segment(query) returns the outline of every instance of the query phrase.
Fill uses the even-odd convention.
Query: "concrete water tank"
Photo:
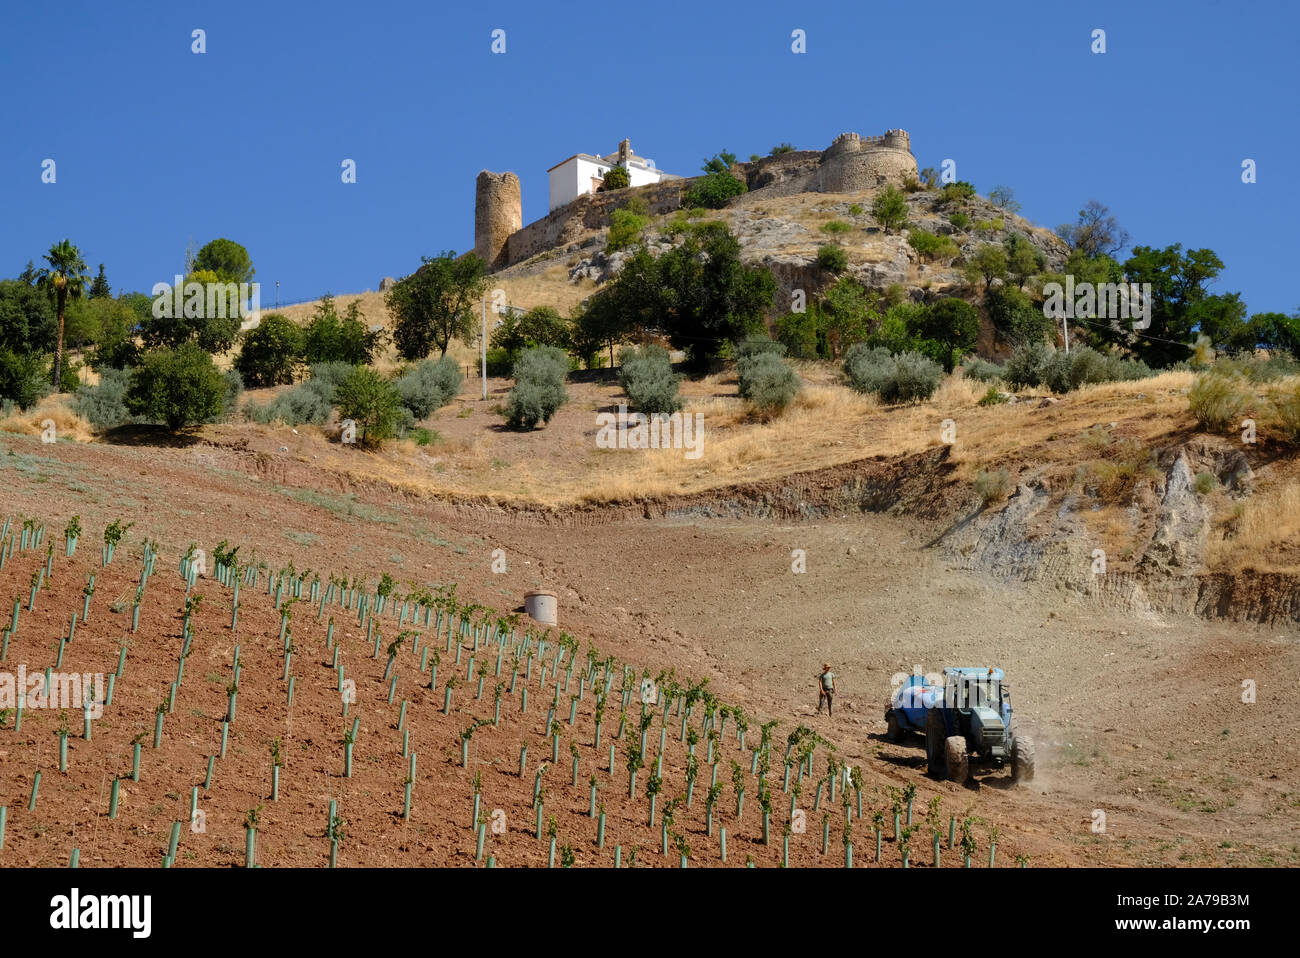
[[[557,625],[557,598],[555,593],[548,591],[533,591],[525,594],[525,610],[530,617],[542,625],[553,626]]]

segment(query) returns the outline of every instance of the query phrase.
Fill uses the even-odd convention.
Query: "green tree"
[[[736,162],[737,158],[734,153],[724,150],[703,161],[702,170],[705,174],[722,173],[727,173]]]
[[[436,348],[444,356],[453,337],[471,343],[474,330],[472,305],[485,293],[488,284],[486,266],[483,260],[472,252],[458,258],[453,250],[432,258],[422,256],[422,266],[414,273],[400,281],[387,293],[385,302],[394,319],[393,340],[401,356],[408,360],[424,359]]]
[[[1012,232],[1004,241],[1007,258],[1007,272],[1019,287],[1023,288],[1028,278],[1042,269],[1045,264],[1045,256],[1022,233]]]
[[[126,406],[131,413],[153,422],[162,422],[173,432],[216,417],[222,414],[227,385],[209,353],[192,341],[174,348],[162,349],[146,353],[132,372],[126,396]]]
[[[203,349],[214,354],[224,353],[232,348],[239,333],[242,307],[238,301],[239,292],[237,283],[210,270],[199,270],[184,278],[179,309],[172,291],[164,293],[151,306],[150,314],[140,323],[141,336],[146,349],[174,348],[188,342],[195,342]]]
[[[963,355],[973,350],[977,341],[980,327],[978,310],[970,304],[956,297],[947,297],[931,305],[920,314],[919,320],[909,328],[909,332],[921,339],[940,344],[943,348],[937,351],[927,349],[923,343],[919,343],[919,350],[941,364],[946,372],[950,372]]]
[[[977,285],[982,281],[984,285],[984,292],[987,293],[995,279],[1000,280],[1006,277],[1008,266],[1007,254],[1003,248],[992,244],[988,244],[979,247],[962,265],[962,270],[969,284],[973,286]]]
[[[1217,278],[1224,264],[1211,249],[1183,250],[1180,243],[1160,249],[1144,246],[1135,247],[1132,256],[1122,265],[1129,282],[1151,285],[1151,323],[1134,346],[1135,351],[1151,366],[1164,366],[1188,358],[1194,329],[1202,318],[1212,316],[1215,309],[1221,307],[1206,287]]]
[[[333,295],[326,293],[316,305],[312,316],[303,331],[302,355],[307,363],[343,362],[353,365],[369,365],[383,340],[383,330],[370,330],[365,323],[359,301],[355,299],[348,303],[340,318]]]
[[[1015,286],[1003,284],[992,288],[985,296],[983,303],[999,339],[1016,346],[1029,342],[1043,342],[1053,333],[1055,322],[1044,315],[1042,309],[1034,305],[1023,291]]]
[[[302,330],[298,325],[281,314],[272,313],[262,317],[258,326],[243,333],[243,345],[234,365],[248,388],[259,388],[293,383],[295,366],[301,361],[303,341]]]
[[[111,290],[105,274],[104,264],[100,263],[98,268],[98,272],[91,285],[88,295],[88,299],[111,298]]]
[[[212,241],[201,248],[195,257],[193,271],[209,271],[215,273],[223,282],[252,283],[255,272],[248,252],[240,243],[224,238],[220,238]]]
[[[871,210],[873,216],[887,232],[894,232],[902,228],[907,222],[909,209],[905,195],[890,184],[880,191],[872,201]]]
[[[39,288],[19,280],[0,280],[0,348],[7,348],[15,352],[47,352],[53,349],[57,329],[54,310],[49,297]]]
[[[684,205],[690,208],[699,207],[711,209],[721,209],[734,197],[747,192],[747,183],[726,171],[713,171],[696,180],[684,195]]]
[[[656,259],[648,254],[632,256],[618,276],[613,304],[623,309],[626,319],[644,331],[665,334],[674,348],[685,351],[690,367],[702,371],[721,350],[724,343],[741,338],[761,325],[763,312],[772,305],[776,284],[769,270],[745,266],[740,260],[740,244],[723,223],[710,222],[689,233],[681,244]]]
[[[394,385],[367,366],[358,366],[340,382],[335,393],[335,403],[342,419],[352,419],[360,428],[360,444],[369,447],[377,447],[395,435],[401,415],[402,398]]]
[[[86,265],[78,248],[67,239],[52,245],[44,257],[47,265],[37,271],[38,282],[54,297],[56,305],[57,325],[52,381],[58,387],[62,381],[65,318],[67,301],[81,296],[87,280]]]
[[[127,296],[120,295],[115,298],[91,298],[86,303],[86,308],[95,314],[95,323],[97,328],[96,349],[89,363],[96,369],[121,369],[136,364],[140,351],[136,341],[136,330],[139,320],[134,304]]]
[[[552,346],[567,350],[571,345],[571,326],[553,307],[540,306],[520,315],[510,312],[506,314],[491,335],[490,344],[492,348],[506,350],[509,361],[513,363],[524,349],[539,346]]]

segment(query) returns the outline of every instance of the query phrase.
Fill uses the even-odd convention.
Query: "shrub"
[[[1235,428],[1254,400],[1253,396],[1243,388],[1244,382],[1240,377],[1210,373],[1197,377],[1188,394],[1189,409],[1203,428],[1213,430]]]
[[[821,231],[834,235],[846,233],[852,230],[851,224],[841,220],[835,219],[821,225]]]
[[[848,211],[850,215],[859,216],[863,213],[863,208],[858,202],[850,205]]]
[[[564,384],[569,367],[569,359],[562,349],[551,346],[541,346],[525,350],[514,365],[513,374],[515,381],[507,402],[506,415],[510,428],[532,430],[539,422],[547,423],[558,409],[568,400]]]
[[[9,400],[25,411],[33,406],[51,391],[46,357],[38,353],[17,353],[0,346],[0,399]]]
[[[1199,471],[1195,477],[1193,485],[1195,491],[1200,495],[1207,495],[1214,491],[1218,484],[1218,482],[1214,474],[1208,471]]]
[[[627,209],[617,209],[611,215],[607,239],[607,250],[616,251],[627,247],[639,240],[647,222],[647,218]]]
[[[905,195],[892,186],[887,186],[874,197],[871,207],[872,214],[887,232],[900,230],[907,221],[908,207]]]
[[[172,432],[222,415],[227,382],[214,365],[211,354],[194,342],[187,342],[177,347],[146,352],[132,372],[126,395],[126,405],[130,413],[147,421],[163,423]]]
[[[1277,412],[1280,426],[1288,441],[1294,444],[1300,443],[1300,384],[1297,384],[1292,390],[1274,398],[1274,402]]]
[[[130,371],[106,368],[101,371],[99,382],[95,385],[83,387],[78,393],[73,403],[75,413],[89,422],[97,430],[108,430],[131,422],[132,418],[125,401],[130,379]]]
[[[361,445],[376,447],[395,435],[402,418],[402,399],[395,386],[369,367],[358,366],[336,387],[335,399],[341,418],[354,420],[359,428]]]
[[[1089,384],[1131,380],[1151,376],[1151,370],[1144,362],[1101,353],[1085,345],[1068,352],[1058,351],[1049,353],[1040,370],[1041,383],[1057,393],[1065,393]]]
[[[1221,358],[1213,363],[1213,371],[1222,375],[1239,375],[1254,383],[1264,383],[1273,382],[1287,376],[1300,374],[1300,366],[1292,356],[1284,351],[1277,351],[1264,358],[1251,353],[1237,354],[1227,358]]]
[[[218,413],[204,422],[229,422],[234,418],[239,408],[239,403],[244,390],[243,378],[237,370],[231,369],[222,374],[223,393],[222,410]]]
[[[681,410],[683,402],[679,394],[681,377],[673,374],[669,353],[660,346],[650,345],[640,349],[624,350],[620,355],[619,380],[633,408],[645,414],[665,413],[670,414]]]
[[[819,247],[816,258],[816,265],[820,268],[837,275],[845,271],[848,265],[848,257],[844,249],[834,244],[826,244]]]
[[[954,259],[959,253],[959,249],[953,240],[946,236],[941,236],[920,228],[914,228],[909,231],[908,242],[925,261]]]
[[[1012,485],[1008,471],[1004,469],[999,469],[991,472],[983,470],[978,470],[974,483],[975,492],[979,495],[983,506],[987,506],[1009,494]]]
[[[775,350],[762,350],[746,354],[738,360],[737,367],[740,395],[751,403],[759,414],[766,417],[780,414],[793,399],[800,387],[800,381],[794,370]]]
[[[424,360],[398,378],[394,383],[403,403],[415,420],[425,419],[434,411],[449,403],[459,394],[463,381],[463,376],[458,363],[449,357],[444,356],[438,360]]]
[[[974,186],[967,181],[958,181],[943,186],[940,191],[940,205],[951,206],[958,206],[974,197],[976,193]]]
[[[1106,450],[1107,458],[1091,464],[1089,470],[1096,485],[1098,498],[1108,501],[1121,501],[1129,499],[1138,483],[1143,479],[1154,479],[1160,474],[1155,466],[1156,459],[1153,452],[1136,440],[1120,439],[1110,443]]]
[[[850,384],[860,392],[878,394],[893,372],[894,367],[893,356],[888,349],[880,346],[870,347],[863,342],[853,346],[846,352],[843,367]]]
[[[602,190],[612,190],[626,188],[630,186],[630,175],[627,169],[621,166],[615,166],[605,172],[602,181]]]
[[[884,347],[871,347],[865,344],[855,344],[845,356],[844,369],[851,385],[862,392],[878,394],[881,401],[892,404],[924,400],[933,395],[943,377],[943,367],[931,359],[916,352],[904,352],[894,356]]]
[[[1009,401],[1009,397],[1001,391],[995,385],[990,385],[983,396],[978,402],[977,405],[985,407],[1003,404]]]
[[[1003,377],[1003,367],[973,355],[963,362],[961,369],[964,377],[986,383]]]
[[[734,197],[747,192],[747,184],[728,172],[716,171],[707,174],[699,179],[685,194],[684,205],[689,208],[721,209]]]
[[[1045,343],[1031,342],[1022,345],[1015,349],[1005,365],[1003,371],[1002,378],[1013,389],[1038,387],[1042,382],[1043,368],[1053,352]]]
[[[281,314],[273,313],[263,317],[259,325],[243,334],[243,345],[234,365],[248,386],[258,388],[293,383],[294,369],[302,352],[303,343],[302,330],[294,323]]]
[[[731,350],[732,356],[738,364],[757,355],[769,353],[781,359],[786,353],[786,346],[765,336],[750,336],[731,344]]]
[[[943,367],[938,363],[917,353],[905,352],[896,357],[893,377],[885,383],[879,394],[882,401],[891,404],[920,401],[930,398],[937,389],[943,377]]]
[[[957,211],[950,215],[949,222],[955,227],[964,231],[970,227],[972,221],[969,215],[961,211]]]

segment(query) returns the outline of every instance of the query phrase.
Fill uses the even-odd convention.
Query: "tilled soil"
[[[779,719],[778,743],[796,723],[812,726],[865,774],[864,811],[887,808],[884,787],[916,784],[918,806],[941,794],[944,812],[979,816],[982,856],[996,825],[1000,865],[1027,854],[1032,864],[1294,864],[1300,860],[1300,806],[1295,634],[1285,630],[1124,612],[1066,591],[953,569],[934,546],[943,523],[872,514],[730,519],[725,495],[637,517],[626,508],[536,517],[421,500],[226,446],[77,445],[14,437],[0,456],[0,514],[43,517],[56,547],[54,582],[24,611],[35,554],[16,555],[0,576],[0,603],[22,594],[24,610],[3,669],[50,666],[90,571],[99,574],[91,615],[66,650],[65,669],[111,672],[130,622],[110,604],[134,590],[143,538],[157,540],[163,552],[113,703],[86,743],[72,714],[69,772],[58,772],[58,714],[29,711],[16,737],[11,717],[0,734],[0,803],[10,810],[0,865],[56,865],[78,846],[82,865],[156,864],[218,745],[234,643],[246,664],[228,751],[200,799],[207,831],[183,831],[178,866],[243,864],[245,814],[260,805],[257,854],[260,865],[325,865],[327,801],[337,799],[347,824],[341,865],[473,864],[471,779],[481,771],[485,809],[503,809],[508,830],[487,843],[501,865],[546,864],[547,842],[536,840],[531,796],[552,686],[533,684],[526,714],[517,695],[503,698],[503,723],[473,733],[470,767],[461,769],[459,740],[473,718],[491,718],[493,675],[480,701],[462,666],[450,716],[442,716],[443,690],[422,689],[415,656],[404,650],[394,705],[355,613],[333,612],[349,676],[356,676],[361,724],[352,778],[342,776],[343,718],[316,611],[299,604],[294,619],[295,707],[287,706],[276,614],[267,595],[245,592],[238,638],[229,630],[229,591],[205,579],[193,653],[160,749],[151,749],[154,712],[175,676],[184,588],[174,564],[191,541],[209,549],[224,538],[271,564],[376,578],[387,569],[399,583],[457,583],[462,596],[508,612],[538,585],[559,593],[561,627],[628,663],[710,680],[710,689],[753,715],[749,746],[762,720]],[[966,788],[927,778],[920,742],[884,743],[883,703],[895,672],[987,663],[1006,668],[1020,718],[1037,739],[1039,772],[1032,787],[1009,788],[1007,771],[980,771]],[[545,783],[560,845],[572,846],[577,864],[612,864],[615,843],[640,864],[678,864],[659,852],[660,828],[648,826],[644,768],[631,801],[621,745],[613,776],[607,772],[609,727],[596,750],[589,693]],[[730,760],[750,764],[728,729],[718,821],[729,830],[729,864],[777,864],[789,802],[775,768],[772,845],[756,844],[760,810],[752,790],[736,823]],[[842,864],[838,810],[825,858],[810,786],[801,797],[810,827],[790,840],[793,864]],[[717,839],[703,835],[707,764],[690,808],[677,814],[694,865],[718,862]],[[661,803],[684,789],[685,749],[671,715]],[[119,817],[106,818],[111,779],[130,772],[130,740],[145,734],[142,781],[123,783]],[[396,724],[403,698],[417,765],[411,822],[400,819],[408,764]],[[817,715],[813,677],[824,660],[833,664],[841,687],[834,717]],[[99,532],[116,517],[136,523],[111,566],[97,571]],[[606,848],[595,848],[587,781],[595,774],[608,819]],[[75,512],[86,530],[75,560],[62,559],[62,525]],[[869,823],[854,820],[855,864],[869,864],[875,848]],[[279,737],[283,760],[280,800],[270,802],[270,742]],[[36,811],[26,810],[35,770],[43,771]],[[571,785],[570,738],[579,747],[579,785]],[[930,860],[924,829],[913,838],[916,860]],[[529,744],[527,771],[518,776],[519,749]],[[898,850],[885,839],[885,863],[898,864]],[[1254,704],[1241,701],[1247,681],[1255,684]],[[792,571],[800,549],[807,571]]]

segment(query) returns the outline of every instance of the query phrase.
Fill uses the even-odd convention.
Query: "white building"
[[[630,185],[634,187],[657,183],[664,180],[681,178],[657,169],[653,160],[636,155],[631,151],[629,139],[620,142],[618,152],[603,156],[581,153],[573,155],[548,170],[549,182],[549,209],[552,211],[571,202],[579,196],[599,190],[605,172],[617,165],[623,166],[629,173]]]

